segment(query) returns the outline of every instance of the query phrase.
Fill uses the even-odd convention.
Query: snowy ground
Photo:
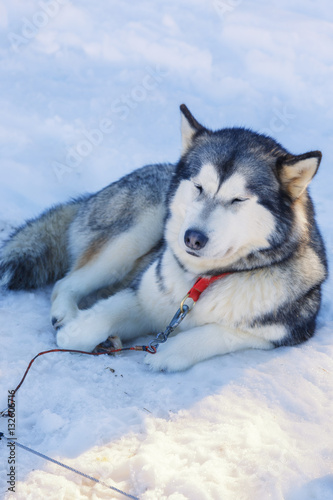
[[[0,237],[4,238],[12,226],[40,212],[43,208],[83,192],[95,191],[121,175],[147,162],[176,161],[180,149],[178,104],[185,102],[200,121],[212,128],[241,124],[271,134],[296,155],[314,149],[323,150],[323,163],[311,188],[331,263],[333,246],[332,135],[333,26],[331,1],[281,0],[277,3],[260,0],[180,0],[131,2],[79,0],[6,0],[0,4],[1,57],[0,128],[1,162],[0,211]],[[100,358],[54,353],[37,360],[17,396],[16,437],[21,442],[145,500],[268,500],[333,500],[333,335],[332,281],[327,281],[317,337],[298,348],[282,348],[271,352],[247,351],[209,360],[179,374],[149,373],[140,352]],[[15,387],[32,357],[38,352],[56,346],[49,320],[50,288],[33,293],[8,293],[0,295],[1,367],[0,409],[7,405],[7,391]],[[16,448],[16,494],[7,493],[8,449],[4,441],[0,445],[0,496],[7,499],[101,499],[122,497]],[[0,430],[7,432],[7,419],[0,419]]]

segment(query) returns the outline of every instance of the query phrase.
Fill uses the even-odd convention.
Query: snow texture
[[[1,57],[0,128],[1,164],[0,209],[0,235],[3,240],[13,227],[51,205],[86,192],[93,192],[133,169],[149,162],[176,161],[180,152],[179,105],[184,101],[200,122],[212,128],[240,125],[270,134],[296,155],[320,148],[324,159],[311,188],[329,257],[332,263],[333,159],[332,141],[333,125],[332,81],[333,77],[332,6],[330,0],[282,0],[273,3],[262,0],[180,0],[131,2],[79,0],[6,0],[0,4]],[[333,500],[333,331],[332,280],[326,282],[317,335],[303,346],[267,351],[246,351],[208,360],[180,374],[152,373],[147,369],[141,352],[96,357],[57,353],[37,359],[16,398],[16,437],[20,442],[144,500]],[[36,291],[0,294],[1,366],[0,408],[6,408],[8,391],[15,388],[31,358],[40,351],[55,347],[55,337],[49,322],[50,288]],[[16,493],[8,492],[9,449],[3,440],[0,444],[0,496],[6,500],[83,499],[125,498],[101,486],[49,463],[16,447]],[[0,430],[8,434],[7,419],[1,418]]]

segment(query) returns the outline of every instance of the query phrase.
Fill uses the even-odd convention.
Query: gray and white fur
[[[90,350],[113,334],[126,341],[147,333],[163,331],[185,295],[199,276],[207,277],[229,272],[226,278],[215,281],[205,292],[179,328],[177,334],[160,347],[154,356],[148,355],[146,361],[152,369],[181,370],[210,357],[246,348],[269,348],[300,343],[313,336],[321,300],[321,286],[327,275],[327,264],[324,245],[315,220],[314,209],[307,187],[319,167],[321,153],[316,151],[294,156],[273,139],[242,128],[222,129],[214,132],[202,126],[182,104],[182,154],[178,164],[151,165],[135,171],[97,193],[51,209],[14,232],[2,249],[0,264],[0,284],[11,289],[34,288],[57,280],[52,296],[51,320],[57,331],[57,342],[60,347]],[[83,297],[109,286],[113,292],[84,311],[79,307]]]

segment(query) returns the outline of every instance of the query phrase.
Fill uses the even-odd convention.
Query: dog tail
[[[3,287],[15,290],[36,288],[53,282],[64,276],[70,266],[70,257],[68,249],[68,230],[78,211],[82,200],[77,200],[66,204],[60,204],[48,210],[38,217],[27,221],[24,225],[15,230],[6,242],[0,252],[0,288]]]

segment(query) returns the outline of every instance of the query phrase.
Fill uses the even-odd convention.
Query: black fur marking
[[[198,131],[202,131],[206,129],[194,118],[194,117],[189,110],[185,104],[181,104],[180,107],[180,109],[183,114],[192,128]]]
[[[272,342],[275,347],[296,345],[306,341],[314,335],[316,323],[316,317],[320,306],[321,298],[320,283],[301,297],[294,301],[287,303],[280,307],[275,312],[266,315],[253,322],[252,326],[266,326],[279,324],[286,327],[288,333],[285,337],[277,341]]]
[[[185,267],[174,253],[172,252],[173,257],[177,263],[177,264],[181,269],[182,271],[187,272],[187,269]]]
[[[55,269],[49,269],[48,264],[48,250],[45,248],[45,252],[39,256],[20,258],[14,261],[9,261],[4,264],[0,264],[0,276],[10,276],[6,284],[9,290],[31,290],[54,282],[60,277],[57,273]],[[38,261],[38,270],[36,265]]]
[[[164,279],[162,275],[162,262],[165,250],[165,248],[164,246],[163,252],[158,258],[155,272],[156,280],[159,288],[161,292],[165,292],[166,290],[165,286],[164,285]]]
[[[162,255],[165,249],[163,239],[162,239],[150,250],[149,254],[151,255],[151,259],[149,263],[137,274],[131,283],[129,287],[130,288],[134,291],[136,291],[139,289],[142,278],[145,273],[150,266],[155,263],[155,261],[159,259]]]

